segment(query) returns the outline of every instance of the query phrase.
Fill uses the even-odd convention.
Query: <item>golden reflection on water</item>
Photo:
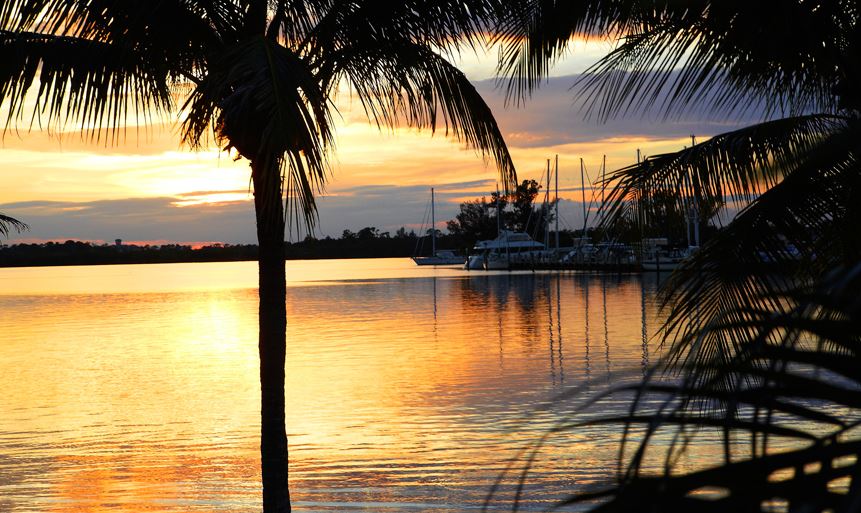
[[[521,447],[533,443],[566,413],[550,401],[569,386],[586,383],[601,387],[620,371],[640,369],[649,356],[642,334],[655,326],[654,283],[643,284],[638,276],[467,273],[459,270],[418,268],[406,259],[288,262],[287,410],[293,496],[298,511],[336,511],[348,508],[400,511],[458,511],[481,504],[492,481]],[[259,390],[256,347],[256,267],[247,263],[0,269],[0,334],[0,373],[5,387],[0,399],[0,511],[258,511],[259,503],[257,448]],[[530,476],[530,501],[536,506],[558,498],[566,491],[607,477],[615,449],[608,434],[589,430],[563,435],[550,446]]]

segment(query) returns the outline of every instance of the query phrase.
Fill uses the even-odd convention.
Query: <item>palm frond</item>
[[[703,505],[705,511],[732,510],[758,511],[767,509],[769,501],[778,501],[791,511],[809,508],[817,510],[854,511],[861,499],[861,491],[854,480],[861,478],[861,445],[856,428],[861,412],[861,381],[857,372],[861,345],[861,305],[856,292],[861,283],[861,265],[834,270],[814,285],[788,292],[790,302],[796,306],[777,316],[768,308],[756,310],[749,325],[752,329],[745,354],[738,355],[725,364],[714,364],[715,380],[704,383],[689,379],[674,390],[665,386],[661,393],[676,393],[681,399],[678,408],[684,411],[691,402],[718,401],[732,406],[724,411],[701,411],[688,425],[696,429],[722,419],[729,427],[724,429],[724,446],[732,443],[733,435],[750,438],[749,452],[738,461],[727,460],[715,468],[680,474],[668,468],[659,476],[643,478],[638,470],[631,468],[622,482],[610,492],[612,499],[594,511],[632,511],[636,506],[633,501],[660,506],[662,511],[679,511],[684,507]],[[808,446],[789,450],[769,450],[768,431],[737,429],[739,417],[754,423],[805,430],[817,440]],[[725,490],[725,497],[717,499],[695,495],[706,488]],[[737,392],[726,394],[720,384],[728,379],[740,384]],[[712,325],[713,330],[736,330],[736,320]],[[777,471],[790,471],[787,479],[774,479]],[[660,417],[652,426],[656,427],[664,422]],[[843,480],[842,488],[833,484]],[[823,428],[823,420],[832,427]]]
[[[622,218],[634,200],[642,200],[657,191],[671,191],[678,211],[685,211],[692,201],[703,204],[713,201],[725,204],[746,204],[783,179],[805,159],[808,153],[826,141],[828,137],[846,128],[846,118],[827,115],[807,115],[765,122],[716,136],[678,152],[648,157],[642,162],[621,169],[611,174],[602,185],[610,188],[605,202],[601,209],[603,226],[607,228]]]
[[[6,127],[23,121],[57,127],[67,123],[78,123],[88,137],[97,138],[104,132],[116,138],[130,121],[150,122],[153,115],[169,114],[173,107],[172,93],[175,86],[195,77],[205,63],[205,51],[217,50],[220,37],[212,24],[218,23],[218,11],[211,0],[206,7],[178,1],[154,2],[131,2],[60,0],[18,0],[2,12],[0,30],[0,94],[9,108]],[[35,91],[36,105],[31,117],[25,115],[27,93]],[[212,13],[216,21],[210,22],[205,18]]]
[[[104,130],[115,133],[126,123],[129,113],[147,118],[153,113],[168,113],[171,108],[171,90],[166,76],[153,73],[152,66],[138,56],[104,43],[67,37],[0,31],[0,53],[3,57],[0,67],[0,97],[5,99],[9,108],[6,129],[24,119],[28,91],[38,86],[37,105],[29,122],[42,124],[41,116],[47,125],[60,127],[67,122],[78,122],[89,136],[95,138]]]
[[[744,346],[750,335],[750,313],[765,307],[777,314],[793,307],[785,293],[801,284],[814,282],[834,268],[856,264],[861,246],[861,235],[856,228],[861,218],[855,199],[861,188],[861,165],[856,158],[859,153],[857,130],[847,129],[830,137],[806,156],[781,182],[762,194],[711,239],[669,279],[664,290],[663,300],[669,311],[662,335],[671,342],[674,361],[685,360],[693,366],[727,360],[744,351]],[[731,321],[738,327],[734,330],[713,330],[710,326]]]
[[[636,17],[637,2],[614,2],[587,0],[564,2],[537,0],[522,0],[509,3],[499,16],[494,31],[493,42],[502,46],[497,70],[500,75],[510,77],[505,85],[507,98],[519,104],[538,87],[540,81],[548,76],[555,62],[563,56],[574,38],[611,38],[623,32],[631,21]]]
[[[333,8],[334,0],[277,0],[267,30],[267,36],[278,40],[287,47],[293,49],[301,48],[306,40],[325,18],[326,14]]]
[[[619,46],[590,68],[576,86],[586,103],[588,112],[600,119],[608,119],[620,114],[657,109],[669,116],[678,115],[693,104],[707,104],[716,112],[744,113],[754,109],[768,115],[775,112],[794,115],[811,111],[833,111],[837,108],[832,91],[834,77],[824,65],[820,49],[826,42],[809,38],[811,26],[793,27],[803,35],[785,29],[769,32],[770,37],[780,39],[786,46],[779,55],[763,54],[760,43],[733,26],[731,19],[747,20],[744,10],[758,10],[762,7],[729,12],[711,5],[702,16],[669,15],[650,24],[643,30],[626,35]],[[800,19],[817,18],[810,13],[797,12]],[[794,52],[785,54],[790,47]],[[724,16],[713,15],[717,11]]]
[[[591,113],[602,119],[633,110],[652,109],[658,104],[669,115],[679,112],[696,102],[705,102],[717,110],[739,112],[755,107],[774,112],[832,111],[838,106],[831,89],[840,78],[841,62],[835,57],[845,50],[845,42],[855,25],[852,10],[841,2],[813,5],[808,2],[781,2],[779,6],[738,0],[684,2],[621,0],[605,2],[551,2],[538,0],[518,2],[498,24],[504,49],[500,57],[500,72],[509,76],[508,97],[521,97],[531,92],[548,73],[553,61],[565,51],[574,36],[620,38],[615,49],[593,66],[578,84],[578,94],[587,97]]]
[[[510,7],[509,2],[502,0],[438,0],[431,2],[424,0],[405,0],[394,3],[383,3],[370,1],[358,2],[331,2],[331,6],[312,32],[307,42],[312,43],[318,48],[328,46],[337,50],[354,43],[369,43],[386,40],[405,40],[444,52],[457,51],[460,42],[472,45],[485,40],[489,25],[495,21],[499,15]]]
[[[30,228],[28,225],[14,218],[1,214],[0,215],[0,236],[7,237],[13,231],[20,233]]]
[[[378,126],[393,128],[400,125],[428,129],[435,133],[439,129],[491,157],[498,168],[503,185],[507,190],[516,184],[516,171],[503,137],[490,109],[475,88],[463,73],[425,45],[394,37],[366,42],[359,32],[347,39],[360,38],[354,45],[346,46],[325,56],[318,64],[331,87],[343,80],[350,84],[362,104],[369,119]]]

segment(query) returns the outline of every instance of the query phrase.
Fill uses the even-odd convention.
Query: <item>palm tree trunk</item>
[[[277,164],[252,162],[252,172],[255,194],[255,208],[259,249],[259,344],[261,399],[261,451],[263,498],[263,513],[289,513],[291,509],[288,486],[288,451],[285,424],[285,363],[286,341],[286,300],[284,235],[285,223],[281,200],[281,182]]]

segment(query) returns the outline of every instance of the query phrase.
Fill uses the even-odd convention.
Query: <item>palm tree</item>
[[[333,146],[332,106],[339,87],[347,84],[362,104],[370,120],[382,128],[406,125],[433,130],[439,127],[494,159],[506,186],[515,182],[513,163],[490,111],[466,77],[448,62],[440,49],[451,49],[457,40],[476,41],[490,16],[500,7],[490,0],[405,1],[394,4],[365,1],[317,0],[165,0],[154,2],[103,0],[8,0],[0,8],[0,99],[10,105],[8,125],[25,119],[28,92],[38,98],[30,119],[57,126],[76,121],[91,139],[115,141],[128,121],[146,122],[180,111],[182,141],[194,148],[206,145],[211,139],[250,162],[259,249],[259,341],[261,394],[263,511],[289,511],[284,400],[286,308],[284,234],[287,222],[314,224],[316,212],[314,198],[327,178],[327,157]]]
[[[615,38],[617,45],[576,83],[592,115],[600,119],[655,108],[671,118],[695,103],[729,114],[763,112],[762,122],[708,139],[678,152],[653,157],[615,172],[607,181],[612,187],[602,218],[606,226],[642,213],[631,207],[653,192],[674,191],[679,212],[693,200],[736,206],[740,212],[667,281],[661,292],[667,316],[661,335],[672,347],[665,365],[678,372],[679,384],[650,380],[635,389],[629,414],[598,421],[622,424],[624,432],[617,485],[597,493],[573,496],[569,502],[599,501],[594,511],[761,511],[774,499],[789,512],[813,510],[856,511],[861,505],[859,441],[853,430],[860,407],[857,395],[857,356],[861,339],[857,294],[861,239],[861,209],[855,199],[861,188],[861,4],[856,0],[753,2],[736,1],[587,0],[583,2],[519,1],[499,23],[504,50],[499,68],[511,77],[507,89],[512,99],[522,101],[538,84],[574,36]],[[682,473],[676,464],[697,431],[710,426],[724,431],[725,459],[716,468]],[[642,474],[644,454],[668,446],[662,473],[653,479]],[[810,445],[779,456],[767,450],[769,436],[805,441]],[[751,442],[747,457],[735,462],[733,437],[746,432]],[[624,454],[635,425],[646,429],[632,454]],[[774,471],[794,469],[792,477],[775,481]],[[655,444],[659,430],[669,428],[676,433]],[[843,477],[852,483],[836,489],[828,487]],[[856,459],[840,466],[837,460],[850,455]],[[722,493],[697,496],[710,487]],[[807,430],[812,422],[831,428]],[[823,471],[807,471],[816,462]]]
[[[8,237],[9,233],[14,230],[19,233],[29,228],[25,223],[18,220],[8,216],[0,214],[0,236],[4,237]]]

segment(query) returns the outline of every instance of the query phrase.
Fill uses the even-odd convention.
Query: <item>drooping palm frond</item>
[[[786,292],[782,300],[795,305],[777,316],[768,306],[749,309],[745,326],[749,333],[745,352],[723,362],[711,363],[715,379],[704,382],[696,380],[668,381],[656,372],[644,384],[619,387],[584,402],[569,420],[556,427],[556,432],[601,426],[609,436],[620,436],[619,471],[615,482],[602,488],[579,491],[549,509],[565,509],[574,505],[598,512],[767,511],[856,511],[861,503],[861,376],[858,372],[861,360],[861,300],[856,293],[861,284],[861,264],[837,269],[811,286]],[[738,331],[738,315],[728,315],[707,328],[711,331]],[[720,451],[702,453],[703,444],[718,444]],[[691,404],[721,404],[722,408],[691,408]],[[525,473],[541,449],[537,448],[527,459]],[[738,385],[728,393],[722,384],[730,380]],[[627,411],[619,411],[619,403],[627,403]]]
[[[752,109],[773,113],[834,112],[837,106],[832,91],[835,78],[827,63],[835,64],[832,56],[820,50],[824,46],[834,49],[830,34],[816,32],[816,28],[834,31],[833,20],[821,16],[804,2],[787,2],[780,7],[799,21],[783,24],[786,19],[780,16],[780,25],[773,26],[768,15],[771,7],[756,3],[733,2],[732,7],[714,2],[706,2],[697,10],[665,13],[637,32],[626,34],[617,48],[591,67],[577,85],[585,100],[588,111],[599,119],[607,119],[620,114],[657,109],[669,116],[681,113],[692,105],[707,104],[713,111],[742,113]],[[781,43],[779,48],[768,45],[768,53],[763,51],[762,32]],[[766,24],[770,26],[755,28],[747,23]]]
[[[467,23],[468,16],[461,6],[447,11],[439,7],[431,14],[426,6],[404,11],[396,7],[394,15],[368,2],[356,8],[331,12],[315,31],[308,52],[321,79],[331,91],[345,83],[351,88],[351,92],[362,104],[369,119],[379,127],[392,128],[403,125],[434,131],[440,130],[493,158],[506,188],[512,187],[516,180],[514,166],[503,137],[490,109],[464,74],[433,49],[422,36],[451,48],[455,42],[453,35],[468,37],[477,27]],[[414,25],[417,31],[406,31],[402,37],[396,30],[404,24]],[[369,11],[380,12],[380,16],[367,16]],[[449,41],[444,41],[442,35],[449,32]],[[417,17],[422,13],[435,18]]]
[[[490,109],[464,74],[429,48],[406,41],[395,41],[371,47],[344,49],[335,59],[334,75],[345,77],[362,103],[369,118],[380,127],[395,127],[401,125],[428,129],[434,132],[439,129],[472,147],[492,157],[499,171],[503,186],[508,191],[516,182],[515,168],[502,135]]]
[[[611,188],[601,210],[604,227],[612,228],[612,223],[621,218],[622,209],[628,208],[631,200],[647,196],[654,191],[674,191],[677,210],[683,211],[694,201],[701,203],[714,200],[727,204],[746,204],[783,179],[804,160],[811,151],[827,141],[828,137],[846,128],[846,118],[827,115],[807,115],[765,122],[716,136],[678,152],[649,157],[642,162],[621,169],[608,176],[603,186]]]
[[[331,7],[312,32],[311,36],[317,44],[326,41],[335,48],[340,48],[351,41],[366,42],[403,39],[444,52],[456,51],[460,44],[474,45],[485,40],[489,25],[494,22],[500,14],[509,8],[509,2],[502,0],[404,0],[399,2],[385,3],[370,1],[359,2],[339,1],[331,2]],[[362,39],[352,39],[360,35]]]
[[[178,84],[193,78],[203,64],[206,48],[210,49],[220,39],[211,23],[200,15],[211,12],[218,19],[218,11],[178,1],[156,2],[129,2],[101,1],[96,3],[73,0],[19,0],[0,15],[0,95],[10,110],[5,124],[37,121],[61,128],[68,122],[77,123],[91,138],[107,133],[115,137],[130,123],[146,123],[155,115],[171,113],[173,106],[172,89]],[[25,109],[29,108],[27,92],[35,92],[36,106],[31,116],[26,116]]]
[[[752,337],[748,342],[746,354],[737,356],[725,364],[716,364],[714,382],[687,381],[680,385],[647,387],[644,393],[671,394],[680,400],[676,406],[647,427],[643,441],[669,426],[664,419],[682,413],[686,421],[670,429],[673,442],[665,452],[665,466],[649,477],[640,454],[657,448],[648,442],[638,447],[617,487],[603,491],[603,497],[611,499],[594,511],[633,511],[647,503],[662,511],[767,511],[771,505],[790,511],[855,511],[861,503],[861,439],[857,430],[861,416],[861,382],[857,371],[861,354],[861,305],[856,292],[861,283],[861,266],[836,269],[814,286],[790,292],[787,301],[796,306],[777,316],[769,307],[751,310],[748,324]],[[723,461],[712,462],[718,467],[691,472],[680,472],[674,467],[703,427],[722,423]],[[727,409],[693,412],[685,406],[691,402],[721,402]],[[729,316],[712,326],[710,330],[737,330],[736,316]],[[797,431],[781,443],[773,433],[778,428]],[[735,392],[727,394],[720,384],[729,380],[739,383]],[[738,420],[752,424],[741,429]],[[735,443],[747,439],[747,446]]]
[[[44,114],[46,125],[62,128],[62,123],[72,121],[79,122],[89,136],[95,138],[104,128],[114,134],[127,122],[129,114],[139,114],[147,118],[154,113],[167,113],[171,108],[171,92],[166,77],[151,73],[151,64],[140,60],[142,56],[133,54],[104,43],[60,36],[14,33],[0,31],[0,53],[3,57],[0,67],[0,96],[7,100],[9,107],[6,128],[25,117],[26,94],[38,83],[37,107],[30,121],[39,121]]]
[[[849,0],[813,4],[790,0],[775,3],[747,2],[740,0],[678,2],[658,0],[627,0],[560,2],[525,0],[506,12],[499,23],[503,51],[500,58],[500,72],[508,77],[509,96],[520,97],[531,92],[548,73],[551,65],[569,46],[574,36],[620,38],[616,48],[591,68],[578,86],[591,105],[591,112],[603,119],[632,110],[656,107],[657,102],[669,115],[702,100],[722,110],[739,111],[756,105],[771,111],[833,111],[837,104],[833,91],[834,84],[843,80],[838,57],[846,46],[847,35],[854,30],[855,5]]]
[[[272,14],[267,30],[267,36],[276,40],[288,48],[300,50],[309,36],[323,21],[327,13],[332,10],[335,0],[278,0],[272,8]]]
[[[830,137],[805,156],[783,180],[761,195],[733,219],[732,223],[714,236],[668,280],[662,296],[668,313],[663,336],[672,341],[672,361],[687,360],[689,370],[718,361],[726,361],[743,352],[748,335],[745,327],[750,310],[767,307],[777,314],[794,306],[782,299],[784,292],[801,284],[814,282],[836,267],[856,264],[861,254],[861,233],[857,229],[861,214],[854,198],[861,190],[861,167],[857,129],[848,128]],[[711,325],[731,315],[739,330],[710,330]],[[709,379],[707,371],[700,379]]]
[[[0,215],[0,236],[7,237],[13,231],[20,233],[25,230],[29,229],[28,225],[14,218],[1,214]]]
[[[562,57],[574,38],[611,38],[623,33],[631,22],[638,18],[636,14],[640,1],[610,1],[588,0],[565,2],[541,0],[522,0],[510,2],[500,14],[495,28],[493,41],[501,46],[498,67],[499,74],[510,78],[506,85],[507,97],[519,103],[532,93],[542,79],[548,77],[553,64]]]

